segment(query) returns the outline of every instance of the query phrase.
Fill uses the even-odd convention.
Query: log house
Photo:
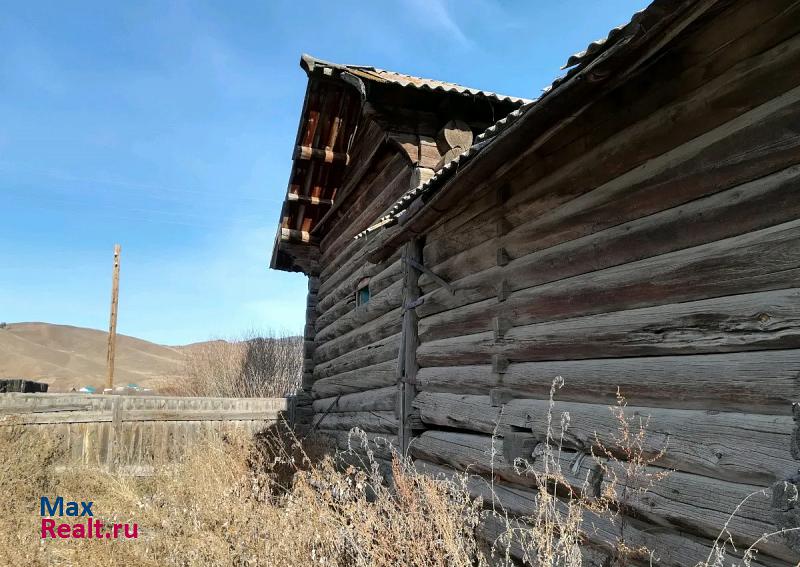
[[[756,566],[796,565],[800,560],[800,538],[796,531],[761,539],[764,533],[797,527],[800,460],[796,404],[800,399],[800,2],[793,0],[658,0],[566,62],[566,73],[535,100],[525,100],[366,67],[330,64],[304,55],[301,65],[310,78],[271,267],[309,275],[303,400],[297,412],[306,427],[329,435],[345,448],[351,427],[366,430],[379,458],[389,459],[386,442],[408,452],[422,470],[441,476],[466,470],[496,482],[494,492],[511,515],[531,512],[537,490],[510,465],[517,456],[535,460],[535,447],[545,440],[551,385],[558,375],[566,384],[556,392],[555,413],[569,412],[571,424],[563,436],[567,470],[584,475],[598,491],[610,480],[585,457],[599,444],[616,443],[614,406],[618,387],[629,403],[625,413],[649,420],[642,451],[652,457],[667,448],[652,472],[675,471],[623,508],[625,542],[650,548],[655,565],[693,565],[706,559],[720,530],[741,500],[752,494],[727,527],[738,550],[757,545]],[[613,555],[619,528],[601,519],[584,535],[595,565]],[[496,517],[483,525],[484,534],[498,533]],[[474,494],[485,496],[485,483],[473,482]]]

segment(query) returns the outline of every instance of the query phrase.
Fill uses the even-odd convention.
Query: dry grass
[[[154,476],[146,478],[122,477],[91,469],[74,470],[57,474],[52,465],[60,458],[55,443],[44,443],[28,430],[0,428],[0,455],[4,464],[0,481],[11,506],[0,517],[0,565],[230,566],[281,566],[314,565],[358,567],[400,565],[464,567],[483,564],[473,534],[481,507],[460,490],[405,469],[399,460],[395,467],[395,488],[390,489],[376,471],[338,468],[329,456],[312,466],[306,453],[272,433],[257,441],[242,435],[212,436],[189,450],[181,463],[159,469]],[[139,540],[40,540],[39,497],[62,496],[67,500],[93,501],[95,515],[105,521],[138,523]]]
[[[534,470],[523,460],[516,463],[522,473],[535,475],[539,487],[534,512],[520,519],[507,516],[498,502],[485,502],[471,496],[467,474],[438,480],[417,472],[411,464],[396,457],[391,466],[392,486],[386,483],[379,464],[367,455],[363,467],[345,466],[357,453],[323,456],[323,448],[313,443],[300,444],[286,428],[279,428],[252,438],[243,434],[212,435],[188,450],[181,461],[158,469],[148,478],[123,477],[88,468],[56,473],[55,465],[61,461],[58,440],[43,440],[30,429],[0,427],[0,487],[7,502],[0,520],[0,565],[61,566],[105,565],[118,566],[295,566],[358,567],[511,566],[521,559],[528,565],[555,567],[579,567],[596,564],[583,543],[581,530],[587,514],[616,516],[624,506],[626,485],[643,486],[640,474],[653,460],[643,458],[642,441],[646,424],[626,416],[622,399],[614,412],[621,425],[616,450],[599,450],[597,460],[621,477],[605,486],[599,498],[585,485],[577,487],[560,468],[562,439],[549,436],[542,455],[545,465]],[[79,501],[92,500],[96,515],[105,522],[136,522],[140,528],[138,540],[40,540],[39,500],[42,495]],[[620,536],[610,556],[610,566],[647,563],[647,550],[633,547]],[[747,565],[750,555],[738,559],[727,554],[725,526],[713,553],[700,567]],[[481,526],[489,513],[499,527],[486,544]],[[358,456],[368,451],[367,437],[353,436]],[[568,428],[569,415],[550,412],[549,420],[559,419],[562,433]]]
[[[302,372],[303,352],[303,337],[267,332],[249,331],[240,337],[230,340],[218,340],[187,347],[185,353],[184,377],[175,387],[175,393],[182,395],[216,397],[281,397],[294,394],[299,387]]]

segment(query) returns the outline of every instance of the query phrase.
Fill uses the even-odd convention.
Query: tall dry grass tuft
[[[217,340],[186,347],[185,354],[184,377],[176,387],[176,393],[194,396],[221,397],[282,397],[294,394],[298,390],[302,373],[303,355],[303,337],[251,330],[238,338],[230,340]]]
[[[0,451],[3,490],[14,506],[0,517],[0,565],[127,566],[281,566],[316,565],[351,567],[412,565],[421,567],[485,565],[473,535],[481,507],[463,491],[418,474],[398,460],[394,472],[394,486],[390,488],[376,469],[340,468],[330,456],[315,463],[286,431],[268,432],[256,439],[245,434],[213,434],[188,450],[181,462],[158,468],[152,477],[138,478],[110,474],[96,469],[74,469],[56,473],[53,465],[57,456],[30,430],[20,430],[16,436],[4,436]],[[40,540],[38,509],[40,496],[63,496],[65,500],[92,501],[95,517],[103,522],[138,523],[138,540]]]
[[[37,511],[40,495],[52,493],[59,482],[54,471],[62,456],[60,439],[45,438],[33,434],[22,425],[0,427],[0,492],[3,502],[0,518],[0,565],[46,565],[45,551],[37,544],[38,518],[33,515]]]

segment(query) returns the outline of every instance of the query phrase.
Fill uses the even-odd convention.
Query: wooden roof
[[[528,101],[523,99],[470,88],[452,83],[420,78],[366,66],[344,65],[326,62],[303,54],[300,64],[307,74],[308,83],[293,154],[293,163],[270,267],[287,271],[301,271],[310,275],[318,271],[317,247],[320,230],[314,231],[336,200],[350,163],[350,149],[370,92],[375,89],[387,89],[419,94],[413,96],[442,97],[470,100],[489,100],[500,108],[511,110]]]

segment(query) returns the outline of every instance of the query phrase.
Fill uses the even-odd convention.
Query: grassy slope
[[[48,382],[52,391],[62,391],[87,385],[101,386],[105,381],[107,333],[98,330],[62,325],[33,322],[10,324],[0,331],[0,377],[18,377]],[[172,382],[180,372],[183,362],[182,348],[163,346],[129,336],[118,335],[115,371],[115,383],[121,385],[132,383],[147,387],[157,386],[161,382]]]

